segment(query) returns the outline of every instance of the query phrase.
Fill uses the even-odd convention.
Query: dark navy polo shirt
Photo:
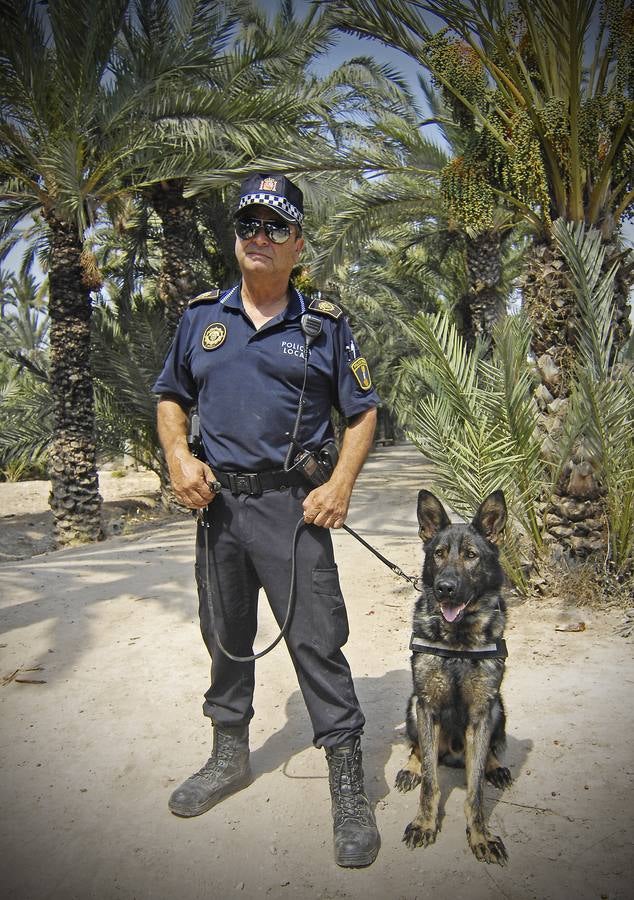
[[[207,462],[221,471],[259,471],[282,468],[289,444],[287,434],[293,431],[304,374],[304,336],[299,322],[308,305],[298,290],[293,289],[288,307],[257,330],[243,309],[239,284],[216,300],[203,301],[186,309],[160,375],[153,387],[155,393],[171,396],[186,408],[198,404],[202,439]],[[373,387],[364,390],[350,367],[359,356],[349,325],[343,317],[337,320],[325,315],[317,315],[323,322],[322,331],[310,348],[305,402],[298,442],[310,450],[317,450],[334,435],[330,412],[333,407],[348,419],[378,405],[379,399]]]

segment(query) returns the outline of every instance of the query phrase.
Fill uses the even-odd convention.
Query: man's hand
[[[197,509],[207,506],[217,495],[209,486],[216,479],[209,466],[189,453],[181,452],[177,455],[172,456],[168,461],[172,489],[179,502],[190,508]]]
[[[188,413],[179,403],[169,397],[161,397],[158,407],[157,416],[158,431],[168,467],[172,489],[179,502],[192,509],[199,509],[208,505],[216,495],[209,485],[213,483],[215,477],[210,467],[192,455],[187,444],[187,433]]]
[[[351,493],[347,487],[338,485],[333,477],[331,480],[313,490],[305,499],[303,503],[305,523],[327,528],[341,528],[347,516]]]
[[[376,410],[372,408],[360,414],[347,425],[338,462],[329,481],[313,490],[306,498],[303,503],[305,523],[327,528],[340,528],[344,525],[347,515],[351,496],[355,481],[371,447],[376,423]]]

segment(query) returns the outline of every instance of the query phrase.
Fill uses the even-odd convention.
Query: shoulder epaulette
[[[202,293],[191,299],[188,303],[188,307],[192,307],[201,303],[210,303],[218,301],[222,292],[218,289],[214,289],[209,291]]]
[[[344,315],[343,311],[340,307],[329,301],[315,299],[309,304],[308,309],[312,311],[326,315],[336,320],[340,319]]]

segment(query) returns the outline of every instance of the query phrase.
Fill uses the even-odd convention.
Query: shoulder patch
[[[201,303],[210,303],[218,301],[221,295],[221,291],[218,289],[215,289],[202,293],[191,299],[188,303],[188,307],[192,307]]]
[[[312,311],[326,315],[336,320],[337,320],[343,316],[343,310],[338,306],[328,301],[315,299],[309,304],[308,309]]]
[[[362,357],[357,357],[350,365],[350,369],[355,378],[362,390],[367,391],[372,387],[372,381],[367,361]]]

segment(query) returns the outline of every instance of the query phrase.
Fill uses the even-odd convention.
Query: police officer
[[[303,194],[287,177],[259,172],[243,181],[235,223],[235,250],[242,280],[224,294],[214,290],[189,302],[154,390],[159,394],[158,425],[175,495],[188,508],[207,509],[206,524],[198,527],[196,561],[201,631],[212,660],[212,675],[202,711],[212,720],[212,754],[206,764],[172,793],[168,808],[178,816],[197,816],[250,782],[248,724],[253,715],[254,661],[238,661],[227,656],[251,657],[256,630],[258,590],[263,587],[278,624],[284,621],[288,607],[293,553],[295,557],[295,608],[285,638],[312,723],[315,746],[326,748],[334,825],[335,861],[342,866],[366,866],[375,860],[381,840],[364,788],[360,739],[365,720],[357,700],[348,663],[341,650],[349,634],[329,529],[343,526],[353,486],[373,440],[378,399],[341,309],[325,300],[308,303],[288,279],[302,251]],[[289,454],[289,435],[295,428],[303,384],[305,388],[297,439],[305,449],[317,452],[333,437],[331,407],[337,408],[347,421],[339,459],[327,483],[312,488]],[[197,404],[205,462],[191,455],[187,441],[188,411]],[[308,338],[301,323],[307,313],[313,317]]]

